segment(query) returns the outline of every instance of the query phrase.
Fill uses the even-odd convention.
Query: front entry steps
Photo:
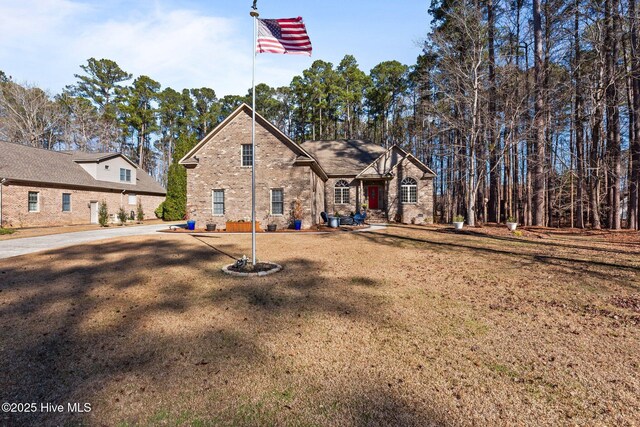
[[[369,223],[386,223],[388,220],[387,215],[385,211],[380,209],[368,209],[367,211],[367,215],[366,222]]]

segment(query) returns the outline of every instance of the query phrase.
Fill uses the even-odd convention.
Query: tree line
[[[393,60],[380,63],[365,73],[352,55],[346,55],[337,65],[318,59],[286,86],[274,88],[262,83],[256,86],[256,109],[298,143],[310,139],[369,139],[384,146],[397,143],[435,170],[435,221],[450,222],[454,216],[464,215],[469,224],[514,220],[526,225],[639,229],[640,147],[640,62],[638,54],[638,12],[634,0],[433,0],[430,6],[431,28],[415,64],[409,66]],[[186,175],[176,163],[193,145],[242,102],[251,103],[250,90],[244,95],[229,95],[219,98],[211,88],[172,90],[145,76],[133,77],[111,60],[90,58],[75,83],[53,98],[36,87],[18,84],[0,73],[0,138],[53,149],[120,150],[169,187],[164,216],[175,219],[184,213]]]
[[[82,73],[75,75],[76,83],[68,86],[59,94],[52,96],[36,86],[17,83],[0,71],[0,139],[53,150],[117,151],[126,155],[167,187],[167,199],[158,213],[168,219],[180,219],[184,215],[186,198],[186,173],[176,162],[203,137],[243,102],[251,104],[251,89],[244,95],[229,95],[219,98],[212,88],[183,89],[179,92],[143,75],[135,78],[112,60],[91,58],[81,67]],[[367,74],[362,71],[353,55],[346,55],[336,68],[329,62],[317,60],[299,76],[295,76],[289,86],[275,88],[263,83],[256,85],[256,110],[298,142],[310,139],[369,138],[387,145],[401,137],[400,119],[404,119],[410,78],[409,67],[396,61],[381,62]]]
[[[640,63],[638,55],[638,14],[634,0],[587,1],[583,0],[490,0],[476,1],[436,0],[431,3],[433,26],[418,63],[420,110],[425,126],[422,138],[429,150],[428,157],[438,172],[438,210],[443,219],[462,212],[470,224],[480,221],[499,222],[510,217],[526,225],[638,229],[638,190],[640,179]]]

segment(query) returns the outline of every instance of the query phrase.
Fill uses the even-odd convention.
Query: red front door
[[[378,209],[379,186],[369,186],[368,189],[368,203],[369,209]]]

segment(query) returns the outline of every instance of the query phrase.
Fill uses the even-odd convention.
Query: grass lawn
[[[221,267],[233,261],[224,254],[250,254],[250,235],[212,235],[198,239],[176,233],[113,240],[0,261],[0,397],[3,402],[90,402],[92,411],[84,414],[0,414],[1,425],[323,425],[346,426],[381,425],[636,425],[640,417],[640,243],[637,233],[580,235],[526,233],[517,239],[502,231],[485,234],[481,229],[458,234],[438,227],[394,226],[375,233],[335,233],[324,235],[258,235],[258,256],[284,265],[283,273],[247,280],[222,275]]]

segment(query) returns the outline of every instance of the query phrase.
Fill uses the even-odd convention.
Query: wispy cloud
[[[215,89],[219,96],[227,94],[244,94],[251,83],[251,35],[243,33],[247,25],[230,18],[204,15],[199,11],[155,3],[106,1],[96,4],[67,0],[25,0],[14,2],[0,1],[0,68],[19,81],[28,81],[56,92],[75,81],[74,74],[81,71],[79,66],[91,57],[112,59],[135,76],[145,74],[158,81],[165,87],[170,86],[176,89],[207,86]],[[288,84],[294,74],[310,64],[288,61],[278,63],[265,59],[258,78],[272,85]],[[120,7],[126,3],[126,14]]]

